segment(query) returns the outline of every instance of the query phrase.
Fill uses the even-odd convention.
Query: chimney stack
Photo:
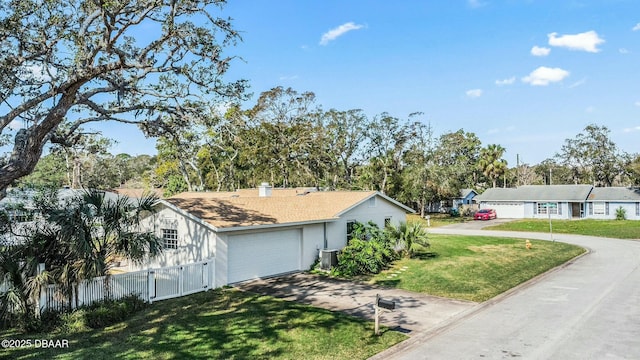
[[[270,197],[272,193],[272,188],[269,184],[268,182],[263,182],[259,187],[259,197]]]

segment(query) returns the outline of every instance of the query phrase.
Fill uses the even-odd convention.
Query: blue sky
[[[312,91],[324,109],[362,109],[369,117],[384,112],[403,119],[413,112],[423,112],[422,121],[431,123],[437,135],[460,129],[475,133],[484,144],[498,143],[507,149],[505,157],[511,166],[515,166],[517,153],[523,163],[536,164],[559,151],[566,138],[573,138],[589,123],[608,126],[613,139],[622,150],[633,153],[640,152],[637,140],[640,136],[640,3],[636,0],[546,1],[526,0],[369,1],[231,0],[222,13],[234,19],[235,28],[241,31],[243,42],[227,51],[244,59],[233,63],[228,79],[249,79],[254,100],[260,93],[276,86],[291,87],[299,92]],[[134,154],[155,152],[152,141],[146,141],[132,129],[127,131],[112,126],[104,135],[118,134],[120,143],[113,151]]]

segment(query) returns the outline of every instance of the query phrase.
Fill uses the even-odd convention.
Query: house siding
[[[535,210],[534,208],[535,204],[534,202],[525,202],[523,206],[524,206],[524,218],[534,218]]]
[[[160,255],[153,259],[149,259],[142,265],[129,264],[128,268],[132,271],[149,268],[155,268],[173,266],[202,261],[215,257],[216,250],[217,236],[215,232],[205,226],[190,219],[172,209],[162,205],[157,213],[145,219],[142,223],[142,227],[147,231],[153,231],[157,236],[162,237],[162,229],[177,229],[178,241],[177,249],[165,249]]]
[[[392,225],[397,225],[401,222],[406,220],[406,213],[402,209],[377,195],[375,206],[370,206],[369,200],[364,202],[346,212],[336,221],[327,224],[328,246],[329,249],[341,249],[346,246],[347,230],[347,222],[352,221],[357,221],[363,223],[370,221],[375,222],[380,228],[384,228],[385,224],[385,219],[390,217]]]
[[[626,210],[626,219],[631,220],[640,220],[640,216],[636,213],[637,207],[636,202],[622,202],[608,201],[604,202],[608,207],[608,214],[594,214],[589,210],[595,202],[587,202],[587,213],[586,217],[593,219],[616,219],[616,210],[621,207]]]
[[[155,232],[158,236],[162,236],[162,228],[176,229],[178,233],[178,248],[164,251],[158,258],[148,260],[143,266],[129,266],[128,270],[132,271],[144,268],[155,268],[173,266],[215,258],[215,279],[213,284],[217,287],[227,285],[229,281],[229,244],[232,236],[253,234],[294,229],[300,229],[300,270],[309,269],[319,256],[319,250],[325,248],[325,227],[326,229],[327,249],[342,249],[346,244],[346,225],[348,221],[368,222],[372,221],[382,228],[385,224],[385,219],[391,218],[391,223],[395,225],[402,221],[406,221],[406,211],[395,204],[379,196],[375,196],[375,202],[367,200],[347,211],[336,220],[329,220],[325,223],[314,223],[302,225],[289,225],[285,224],[263,228],[258,228],[247,230],[237,230],[220,232],[216,233],[212,228],[170,207],[162,205],[158,208],[158,212],[143,221],[144,228]]]

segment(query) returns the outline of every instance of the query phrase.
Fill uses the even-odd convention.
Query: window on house
[[[636,211],[634,212],[636,212],[636,216],[640,216],[640,202],[636,202],[636,208],[635,206]]]
[[[593,215],[605,215],[606,213],[606,207],[604,202],[594,202],[593,205]]]
[[[384,222],[384,226],[387,227],[391,226],[391,222],[392,218],[390,217],[385,217]]]
[[[13,211],[10,213],[10,217],[13,222],[21,223],[22,222],[29,222],[34,220],[34,217],[33,212],[29,211]]]
[[[162,229],[162,233],[163,245],[164,249],[177,249],[178,247],[178,241],[177,230],[175,229]]]
[[[346,225],[347,229],[347,246],[353,237],[353,232],[355,225],[355,221],[348,221]]]
[[[375,197],[371,197],[368,201],[368,206],[371,207],[375,207],[376,205],[376,197],[374,196]]]
[[[536,210],[537,210],[537,214],[544,215],[554,215],[558,214],[559,205],[560,204],[556,202],[552,202],[550,203],[537,203]]]

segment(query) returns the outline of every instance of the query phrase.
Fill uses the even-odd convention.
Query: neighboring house
[[[148,218],[146,226],[155,230],[164,240],[165,250],[161,256],[150,261],[145,267],[157,268],[185,264],[215,258],[215,286],[222,286],[250,279],[309,269],[318,258],[321,249],[342,249],[347,243],[347,233],[356,221],[361,222],[373,221],[381,227],[388,223],[395,224],[406,220],[406,213],[413,210],[378,192],[335,191],[329,192],[294,189],[274,189],[264,183],[259,189],[230,192],[191,192],[179,194],[161,201],[158,207],[158,213]]]
[[[39,191],[32,189],[10,188],[7,192],[6,197],[0,200],[0,210],[5,211],[13,225],[13,231],[19,236],[14,236],[8,233],[0,234],[0,245],[10,245],[22,241],[22,237],[31,232],[31,229],[38,226],[38,222],[44,220],[38,211],[34,202]],[[76,196],[80,196],[88,190],[82,189],[72,189],[65,187],[57,190],[58,201],[62,203]],[[120,196],[112,192],[104,192],[106,200],[115,201]],[[129,201],[135,201],[132,197]]]
[[[452,206],[453,208],[457,208],[463,205],[471,205],[474,203],[473,200],[478,194],[475,190],[471,189],[463,189],[460,191],[460,195],[458,198],[454,198],[452,201]]]
[[[615,188],[598,188],[591,185],[528,185],[515,188],[492,188],[475,197],[475,201],[479,204],[479,208],[491,208],[495,209],[499,218],[548,218],[561,219],[584,218],[609,219],[615,218],[615,209],[621,206],[626,209],[627,219],[640,220],[640,193],[638,189],[621,187]]]
[[[453,208],[457,209],[461,206],[466,205],[474,205],[474,199],[478,194],[475,190],[471,189],[463,189],[459,191],[459,196],[451,199],[427,203],[424,210],[428,213],[435,213],[439,212],[443,213],[447,213]]]

